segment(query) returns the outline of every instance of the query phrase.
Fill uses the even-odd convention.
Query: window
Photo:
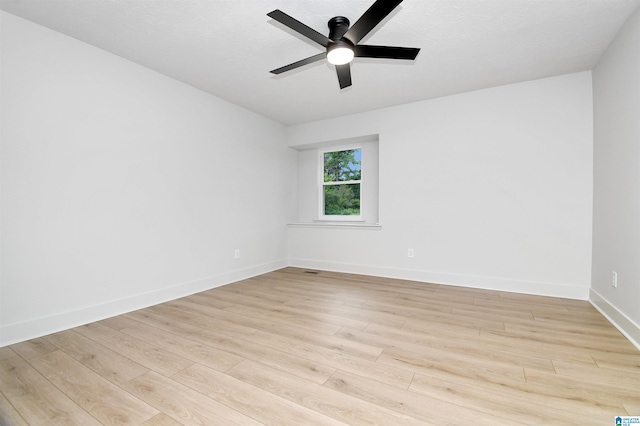
[[[320,216],[325,219],[352,219],[356,220],[361,218],[362,148],[357,148],[334,151],[320,151],[322,165],[320,169],[322,173],[320,194],[321,198],[320,203],[321,209]]]
[[[326,225],[332,223],[342,226],[375,225],[379,224],[378,202],[379,174],[379,135],[369,135],[350,138],[312,143],[295,147],[298,152],[297,167],[297,214],[294,223]],[[349,162],[344,158],[352,157]],[[327,160],[325,164],[325,153]],[[325,171],[327,178],[325,182]]]

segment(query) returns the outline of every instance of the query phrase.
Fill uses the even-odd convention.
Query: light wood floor
[[[59,425],[129,424],[158,425],[280,425],[435,425],[458,424],[481,425],[613,425],[616,415],[640,415],[640,352],[586,302],[324,272],[315,273],[289,268],[157,306],[0,349],[0,424]]]

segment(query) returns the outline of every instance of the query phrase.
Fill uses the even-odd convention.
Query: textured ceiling
[[[321,52],[322,48],[265,15],[277,8],[324,34],[328,34],[327,22],[332,16],[342,15],[355,22],[374,0],[25,0],[0,0],[0,9],[53,29],[155,70],[287,125],[312,121],[483,88],[591,69],[627,18],[640,4],[640,0],[406,0],[364,39],[361,43],[422,48],[414,62],[358,58],[352,64],[353,86],[340,91],[334,68],[323,61],[277,76],[270,74],[270,70]]]

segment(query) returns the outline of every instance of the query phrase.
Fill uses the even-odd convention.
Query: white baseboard
[[[343,264],[334,262],[328,262],[305,259],[289,259],[289,266],[303,268],[349,273],[382,277],[456,286],[461,286],[500,291],[581,300],[588,300],[589,288],[556,283],[535,282],[492,277],[439,273],[430,271],[381,267],[366,265]]]
[[[589,299],[590,303],[610,322],[633,344],[640,350],[640,325],[637,324],[602,296],[595,290],[591,289]]]
[[[246,279],[286,267],[287,263],[284,259],[205,278],[164,288],[151,292],[99,304],[19,323],[0,326],[0,347],[47,335],[53,333],[86,324],[172,300],[217,287]]]

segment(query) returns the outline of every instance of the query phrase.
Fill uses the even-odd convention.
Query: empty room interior
[[[349,0],[297,1],[169,0],[0,0],[0,425],[193,425],[449,425],[615,425],[640,420],[640,0]]]

